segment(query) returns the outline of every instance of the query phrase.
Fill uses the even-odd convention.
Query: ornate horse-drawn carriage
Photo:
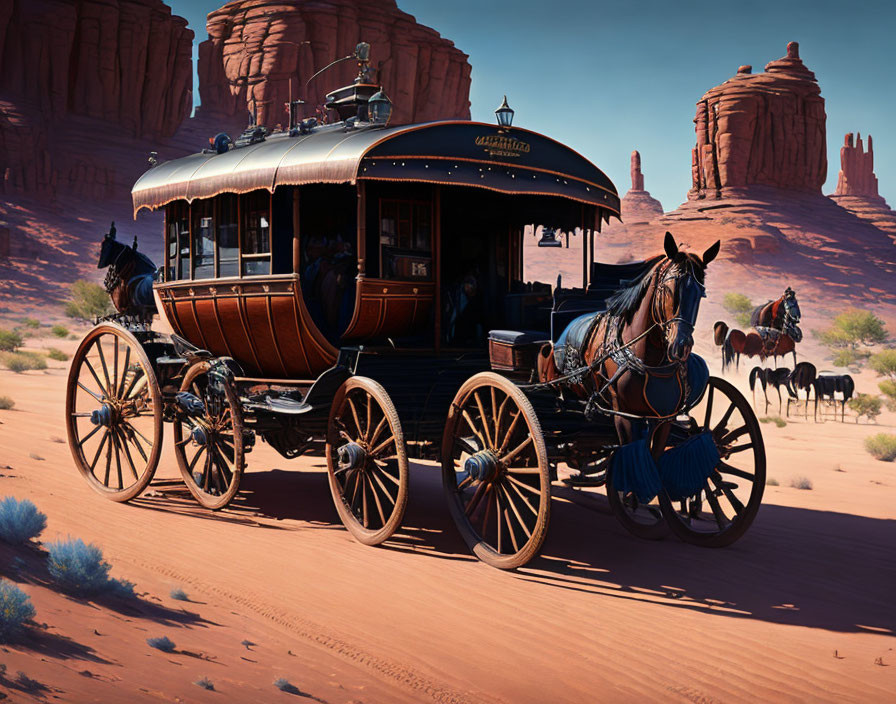
[[[330,487],[341,522],[364,544],[382,543],[398,529],[408,499],[409,457],[439,461],[451,513],[468,545],[485,562],[504,569],[520,566],[538,552],[547,530],[552,482],[572,467],[572,485],[607,486],[611,507],[626,527],[643,537],[660,537],[670,528],[685,540],[704,545],[726,545],[741,536],[756,515],[764,486],[765,460],[759,426],[745,399],[724,381],[709,377],[689,348],[707,264],[718,248],[700,257],[679,252],[669,236],[665,254],[647,262],[615,266],[594,262],[594,242],[602,223],[620,212],[617,191],[605,174],[576,152],[548,137],[515,127],[456,121],[389,127],[360,119],[238,140],[238,144],[160,164],[149,170],[133,188],[134,209],[165,209],[165,260],[151,305],[99,324],[86,335],[73,360],[67,392],[67,427],[75,463],[92,487],[113,500],[128,501],[148,487],[159,460],[165,422],[173,426],[173,447],[186,487],[203,506],[218,510],[235,498],[250,450],[261,439],[287,458],[321,450],[326,457]],[[584,241],[582,287],[523,281],[523,233],[535,227],[579,232]]]

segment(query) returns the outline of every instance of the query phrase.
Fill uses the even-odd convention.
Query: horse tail
[[[797,375],[800,371],[798,367],[795,367],[793,371],[788,374],[785,380],[785,387],[790,397],[796,399],[798,398],[796,380]]]
[[[722,321],[718,321],[713,325],[714,337],[714,343],[719,346],[723,346],[728,331],[728,327],[726,323]]]
[[[722,368],[724,372],[733,362],[735,353],[731,341],[731,331],[725,336],[725,338],[722,347]]]
[[[763,387],[767,386],[763,368],[754,365],[749,374],[749,384],[751,392],[754,391],[756,381],[759,380]]]
[[[855,383],[851,375],[846,374],[843,378],[843,382],[842,391],[844,399],[844,402],[849,401],[853,396],[855,389]]]

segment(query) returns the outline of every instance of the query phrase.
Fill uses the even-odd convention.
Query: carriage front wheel
[[[540,424],[529,400],[513,382],[495,373],[483,372],[470,378],[458,391],[450,407],[442,442],[442,461],[443,483],[452,516],[467,545],[480,560],[499,569],[512,569],[524,565],[539,552],[546,535],[550,509],[550,471]]]
[[[181,391],[192,394],[200,403],[195,412],[188,414],[179,410],[179,417],[173,424],[175,454],[182,477],[190,493],[205,508],[216,510],[226,507],[237,494],[245,464],[245,443],[244,426],[241,408],[236,392],[231,383],[224,381],[209,382],[210,362],[195,363],[188,370],[181,385]]]
[[[660,505],[670,529],[683,541],[706,547],[723,547],[731,544],[741,537],[752,523],[760,507],[766,480],[766,455],[759,423],[748,401],[731,383],[711,376],[701,401],[688,412],[688,424],[677,423],[677,433],[689,436],[710,431],[721,458],[698,494],[674,501],[664,492],[659,492]]]
[[[335,506],[342,522],[356,540],[366,545],[377,545],[390,538],[401,525],[408,498],[409,472],[405,443],[397,412],[389,396],[380,384],[367,377],[353,376],[344,382],[333,399],[328,424],[326,450],[329,483]]]
[[[139,341],[132,333],[117,324],[101,323],[88,332],[79,346],[71,363],[66,392],[66,426],[69,446],[78,469],[95,491],[114,501],[123,502],[135,498],[146,488],[152,479],[159,461],[163,435],[163,410],[160,389],[151,364]]]

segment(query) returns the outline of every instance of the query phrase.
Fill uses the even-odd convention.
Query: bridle
[[[677,266],[675,262],[670,260],[669,264],[664,267],[657,267],[655,291],[651,307],[651,321],[653,325],[661,328],[667,345],[671,345],[670,333],[673,324],[683,325],[687,334],[693,334],[695,326],[697,313],[696,306],[693,312],[693,320],[688,320],[682,313],[682,305],[681,296],[677,295],[678,289],[678,282],[682,280],[691,280],[698,288],[701,298],[706,297],[705,284],[701,283],[694,272],[694,264],[690,259],[686,259],[683,266]],[[665,319],[666,301],[668,296],[672,296],[674,305],[676,296],[678,297],[678,303],[671,318]]]

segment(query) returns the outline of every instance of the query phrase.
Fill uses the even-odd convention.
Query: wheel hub
[[[99,426],[111,427],[115,416],[114,408],[108,403],[103,403],[101,407],[91,413],[90,419],[93,424]]]
[[[476,481],[490,481],[496,478],[500,467],[500,463],[495,453],[490,450],[482,450],[467,458],[464,464],[464,468],[470,477]]]
[[[354,442],[350,442],[338,448],[337,453],[339,469],[346,470],[358,469],[365,464],[367,457],[366,451],[358,444]]]

